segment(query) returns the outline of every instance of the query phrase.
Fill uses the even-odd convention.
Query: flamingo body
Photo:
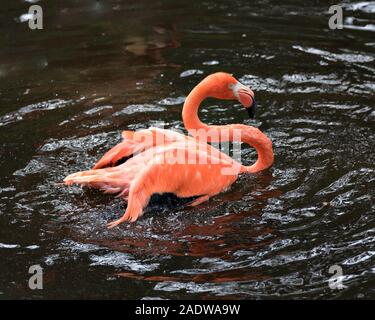
[[[127,209],[121,218],[108,224],[109,229],[125,221],[136,221],[142,214],[152,195],[156,193],[172,193],[179,197],[198,197],[190,205],[197,205],[226,190],[235,182],[239,173],[253,173],[268,168],[273,162],[272,141],[257,128],[238,124],[223,126],[208,126],[199,121],[197,111],[200,103],[205,97],[210,96],[223,99],[237,99],[247,108],[251,108],[254,95],[252,91],[238,82],[230,75],[223,73],[218,73],[207,77],[190,93],[185,102],[183,110],[183,118],[185,126],[193,136],[185,136],[174,131],[151,128],[136,132],[126,131],[122,133],[123,141],[107,152],[96,164],[92,170],[74,173],[66,177],[64,181],[68,186],[74,183],[100,189],[107,193],[118,193],[118,196],[128,201]],[[235,130],[241,133],[241,141],[249,144],[255,148],[258,154],[258,160],[252,166],[244,166],[205,142],[201,142],[198,133],[192,129],[200,129],[204,132],[211,130],[216,135],[209,135],[208,141],[233,141]],[[117,162],[123,158],[129,158],[123,164],[116,166]],[[223,137],[225,128],[227,135]]]

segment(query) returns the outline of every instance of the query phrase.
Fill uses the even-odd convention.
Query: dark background
[[[236,299],[303,298],[374,298],[375,188],[374,148],[375,38],[375,2],[343,2],[345,30],[330,30],[328,9],[333,1],[58,1],[39,1],[44,13],[44,30],[31,30],[21,16],[29,11],[30,1],[2,0],[0,15],[0,298],[118,298],[125,299],[156,298],[232,298]],[[276,159],[273,168],[257,175],[241,177],[230,190],[195,208],[186,208],[177,199],[155,199],[137,223],[107,231],[105,224],[121,215],[127,206],[123,201],[96,191],[57,186],[68,173],[89,169],[105,151],[120,141],[120,131],[163,125],[168,128],[182,129],[181,110],[184,98],[203,77],[215,71],[229,71],[255,91],[259,107],[256,120],[249,120],[239,104],[212,100],[205,102],[201,109],[201,120],[211,124],[243,123],[259,127],[273,140]],[[44,289],[32,291],[28,288],[29,266],[39,263],[44,269]],[[342,267],[344,290],[333,290],[328,287],[329,268],[336,264]],[[255,159],[254,151],[246,147],[244,151],[244,163],[252,163]]]

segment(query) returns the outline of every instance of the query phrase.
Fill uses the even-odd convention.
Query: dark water
[[[247,298],[374,298],[375,245],[375,148],[375,2],[344,2],[345,30],[328,30],[328,1],[150,1],[39,1],[44,10],[44,30],[31,31],[20,16],[28,12],[29,2],[2,0],[0,46],[0,298]],[[187,208],[174,199],[155,199],[137,223],[107,231],[105,224],[121,215],[127,206],[123,201],[96,191],[56,185],[69,173],[90,168],[103,153],[120,141],[120,130],[144,128],[165,123],[168,128],[182,128],[181,111],[184,96],[205,76],[218,70],[232,73],[256,92],[259,106],[256,120],[249,121],[240,106],[213,100],[202,107],[201,117],[205,122],[214,124],[243,123],[260,127],[273,140],[276,160],[271,170],[255,175],[241,177],[230,190],[195,208]],[[40,263],[44,270],[44,289],[32,291],[28,288],[29,266]],[[334,290],[329,288],[329,268],[335,264],[342,268],[344,289]],[[245,150],[245,162],[251,163],[256,156],[250,148]]]

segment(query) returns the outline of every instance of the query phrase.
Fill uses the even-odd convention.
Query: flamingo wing
[[[147,205],[152,195],[156,193],[172,193],[179,197],[189,197],[198,196],[190,205],[198,205],[206,201],[211,197],[227,189],[237,178],[237,174],[225,175],[222,174],[222,169],[234,164],[224,159],[215,158],[206,153],[198,151],[191,151],[173,146],[164,150],[154,157],[135,178],[131,183],[129,190],[128,205],[124,215],[119,219],[107,224],[110,229],[126,221],[134,222],[143,214],[143,210]],[[191,158],[195,156],[202,159],[206,157],[208,161],[215,162],[211,164],[205,163],[200,164],[170,163],[165,162],[165,153],[177,152],[179,151],[186,154],[184,155]]]
[[[166,145],[176,141],[183,141],[192,138],[171,130],[165,130],[151,127],[151,128],[138,131],[123,131],[122,133],[123,141],[112,148],[102,156],[102,158],[94,165],[93,169],[97,169],[116,166],[121,160],[126,160],[130,158],[135,154],[142,152],[154,146],[161,145]]]
[[[103,168],[74,173],[66,177],[64,181],[68,186],[74,183],[100,189],[108,193],[119,193],[119,196],[128,201],[127,209],[122,217],[107,226],[111,228],[125,221],[135,221],[143,214],[143,210],[147,205],[152,195],[156,193],[173,193],[180,198],[198,196],[190,205],[198,205],[226,189],[237,179],[238,172],[223,174],[223,170],[238,164],[220,151],[206,144],[199,144],[193,138],[187,148],[186,141],[179,141],[165,145],[152,147],[116,167]]]

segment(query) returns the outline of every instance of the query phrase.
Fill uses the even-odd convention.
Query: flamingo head
[[[210,92],[210,96],[220,99],[231,100],[237,100],[244,106],[248,113],[250,118],[254,118],[255,113],[256,109],[256,102],[254,96],[254,92],[250,88],[246,86],[241,83],[231,75],[227,73],[222,72],[218,72],[211,75],[207,77],[204,81],[209,82]]]

